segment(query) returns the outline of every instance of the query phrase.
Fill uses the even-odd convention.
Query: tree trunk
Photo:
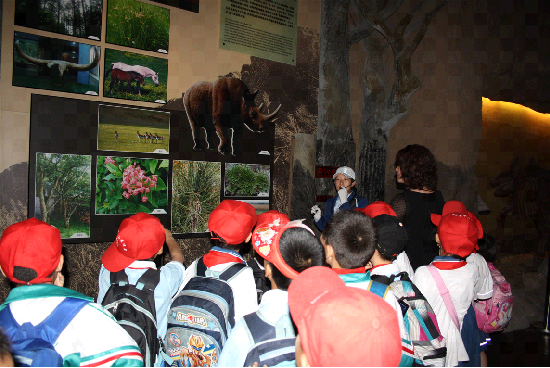
[[[351,111],[349,69],[348,15],[350,0],[323,0],[321,6],[320,62],[319,73],[319,96],[317,142],[317,165],[338,166],[346,165],[355,168],[355,145],[351,123]],[[323,180],[318,182],[317,194],[327,194],[334,188],[331,180]]]

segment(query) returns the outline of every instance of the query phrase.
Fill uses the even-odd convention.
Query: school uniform
[[[157,327],[157,336],[164,340],[166,335],[167,325],[167,314],[171,304],[172,299],[177,293],[184,279],[185,273],[185,268],[181,262],[172,261],[168,263],[160,268],[160,279],[154,291],[154,295]],[[140,277],[149,269],[157,269],[156,264],[152,261],[135,261],[123,270],[128,276],[128,283],[135,284]],[[110,286],[110,272],[102,265],[99,276],[99,290],[97,302],[101,304]]]
[[[407,252],[402,251],[404,252],[399,253],[396,259],[392,262],[393,264],[398,266],[399,270],[399,272],[407,272],[408,275],[410,280],[413,281],[414,279],[414,271],[410,263],[410,261],[406,253]]]
[[[364,290],[368,289],[371,282],[371,273],[380,275],[389,276],[400,272],[398,266],[391,264],[376,267],[368,272],[367,273],[363,267],[355,269],[333,269],[340,278],[345,282],[346,286],[359,288]],[[402,343],[402,351],[410,354],[414,353],[410,338],[404,324],[403,314],[401,308],[398,303],[396,298],[392,292],[389,289],[384,298],[387,303],[392,306],[396,313],[399,326]]]
[[[445,337],[447,344],[447,351],[446,366],[456,366],[462,361],[466,361],[470,360],[461,335],[462,324],[474,297],[476,283],[479,281],[479,273],[478,268],[475,264],[461,261],[449,256],[437,256],[431,264],[435,266],[449,291],[449,295],[455,307],[459,323],[460,329],[457,329],[440,294],[435,281],[426,266],[421,266],[416,270],[414,283],[422,293],[432,307],[435,313],[441,334]]]
[[[246,326],[244,319],[239,319],[232,330],[225,344],[219,359],[218,367],[243,367],[248,353],[253,346],[260,341],[254,342],[251,338],[249,330]],[[264,292],[259,308],[255,313],[264,321],[270,325],[274,326],[280,318],[287,316],[290,318],[290,313],[288,303],[288,292],[282,290],[277,289]],[[288,328],[288,336],[295,336],[294,329],[291,324]],[[295,366],[295,360],[293,362],[285,366]]]
[[[0,310],[9,306],[16,322],[21,325],[27,322],[37,325],[50,315],[55,308],[67,297],[87,300],[91,301],[81,309],[63,331],[54,345],[55,350],[63,357],[63,366],[143,366],[143,359],[139,348],[135,342],[123,328],[119,326],[113,316],[100,305],[93,302],[91,298],[72,290],[50,284],[39,284],[37,285],[26,285],[15,288],[11,291]]]
[[[366,207],[369,203],[367,199],[363,197],[359,196],[353,190],[348,194],[346,202],[341,203],[339,196],[337,195],[331,198],[326,202],[325,207],[324,215],[317,221],[313,220],[315,224],[321,232],[334,214],[341,210],[351,210],[357,208],[362,208]]]
[[[245,267],[244,269],[231,279],[228,283],[232,287],[234,298],[234,305],[235,321],[237,321],[245,315],[255,312],[258,308],[256,286],[253,274],[253,270],[249,267]],[[208,253],[203,256],[203,263],[208,267],[207,274],[210,273],[214,275],[222,272],[233,264],[240,263],[247,265],[245,261],[241,255],[233,250],[225,249],[215,246]],[[197,275],[197,259],[187,268],[185,279],[182,288],[193,277]]]
[[[485,300],[491,298],[493,294],[493,280],[489,269],[486,261],[484,257],[478,253],[472,253],[466,258],[466,262],[475,264],[478,268],[479,274],[479,279],[475,286],[475,300]]]

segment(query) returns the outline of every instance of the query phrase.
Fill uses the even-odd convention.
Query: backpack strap
[[[243,317],[243,320],[249,332],[249,337],[251,337],[253,344],[264,341],[276,338],[276,330],[274,326],[266,322],[257,315],[257,313],[251,313]]]
[[[140,289],[141,290],[149,290],[154,292],[154,291],[160,280],[160,273],[158,270],[154,269],[149,269],[137,280],[136,284],[136,288]]]
[[[450,297],[448,288],[447,288],[436,267],[432,265],[428,265],[427,268],[430,272],[435,281],[438,288],[440,294],[455,325],[460,332],[460,327],[456,310],[454,305]]]
[[[110,272],[110,280],[112,286],[114,284],[122,286],[128,284],[128,277],[124,269],[123,270],[116,272]]]
[[[370,291],[379,296],[383,298],[385,298],[385,297],[387,293],[390,288],[389,286],[379,282],[375,280],[371,280],[367,288],[367,291]]]
[[[371,279],[385,285],[390,285],[394,282],[396,277],[400,275],[401,274],[395,275],[391,275],[390,277],[382,275],[372,275],[371,273]]]
[[[236,263],[227,268],[223,272],[219,274],[218,278],[228,282],[232,278],[242,270],[248,266],[242,263]],[[208,268],[204,263],[203,258],[204,257],[200,257],[197,262],[196,268],[196,272],[197,276],[204,277],[206,276],[206,272]]]

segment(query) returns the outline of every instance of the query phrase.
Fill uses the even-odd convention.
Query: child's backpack
[[[63,366],[63,357],[55,350],[54,345],[61,334],[67,326],[80,311],[89,301],[81,299],[66,297],[52,312],[52,313],[39,324],[34,326],[29,322],[19,325],[14,318],[9,303],[0,313],[0,324],[11,344],[15,365],[32,367],[37,366],[55,366],[59,367]]]
[[[207,268],[201,256],[197,263],[196,276],[190,279],[183,289],[174,299],[168,312],[167,320],[168,326],[166,337],[166,354],[165,359],[170,366],[217,366],[218,358],[230,332],[234,325],[234,300],[233,291],[228,282],[248,266],[236,262],[220,272],[216,272]]]
[[[377,281],[382,284],[387,285],[395,296],[403,312],[404,322],[408,332],[413,348],[413,358],[416,363],[426,366],[444,366],[446,358],[447,351],[445,338],[441,335],[435,314],[432,308],[421,292],[411,281],[405,271],[390,277],[379,275],[371,275],[372,280]]]
[[[110,274],[111,285],[107,291],[103,299],[102,304],[114,317],[120,326],[124,328],[128,333],[137,343],[143,356],[145,366],[153,366],[161,344],[157,335],[156,310],[154,296],[154,291],[160,279],[160,271],[153,269],[148,269],[137,281],[135,285],[128,283],[128,276],[124,270]]]
[[[491,262],[487,262],[493,281],[493,295],[491,299],[473,302],[478,327],[482,332],[491,333],[504,330],[507,326],[512,316],[514,297],[512,293],[510,284],[505,279],[503,275],[494,266]]]
[[[243,367],[253,366],[255,362],[260,367],[266,366],[273,367],[285,362],[291,362],[295,360],[295,346],[296,334],[291,319],[289,315],[283,315],[274,326],[266,322],[256,313],[252,313],[243,317],[243,321],[254,344],[248,352]]]

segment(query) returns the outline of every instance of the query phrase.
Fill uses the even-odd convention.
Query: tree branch
[[[411,42],[406,48],[404,52],[407,56],[411,56],[414,51],[416,50],[424,36],[432,19],[438,11],[439,12],[448,2],[448,0],[440,0],[435,6],[433,10],[425,14],[422,25],[415,36]]]

